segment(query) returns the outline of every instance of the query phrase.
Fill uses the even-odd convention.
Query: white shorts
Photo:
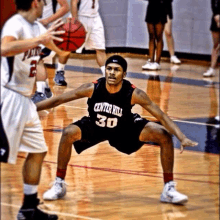
[[[85,43],[75,52],[80,53],[81,53],[82,49],[85,47],[86,50],[97,50],[95,49],[101,50],[105,50],[105,37],[103,24],[100,16],[101,15],[94,17],[79,16],[78,18],[85,28],[87,33]]]
[[[13,91],[5,88],[1,86],[1,99],[0,112],[1,110],[0,119],[0,130],[1,152],[1,161],[8,163],[15,164],[16,162],[18,151],[26,152],[31,153],[39,153],[46,152],[47,148],[44,137],[43,132],[35,104],[33,103],[31,99]]]

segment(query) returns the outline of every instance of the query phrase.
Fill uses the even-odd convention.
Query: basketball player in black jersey
[[[37,103],[37,107],[38,111],[45,109],[54,107],[66,102],[86,97],[88,97],[88,106],[89,116],[69,125],[64,131],[61,138],[58,154],[58,164],[56,181],[50,190],[44,193],[43,198],[46,200],[55,200],[64,196],[66,192],[64,179],[66,174],[67,165],[70,159],[73,144],[78,155],[83,151],[103,141],[108,140],[110,145],[114,147],[119,151],[128,154],[135,152],[140,149],[145,142],[155,142],[159,144],[161,148],[161,159],[164,175],[164,181],[165,185],[161,197],[161,202],[180,203],[187,202],[188,197],[180,193],[175,190],[175,184],[173,181],[173,172],[174,150],[172,140],[172,134],[176,136],[181,142],[181,153],[184,147],[189,146],[195,146],[198,144],[190,140],[186,137],[167,115],[160,110],[158,106],[151,101],[145,92],[137,88],[124,78],[126,76],[127,64],[126,60],[120,56],[115,55],[107,59],[106,64],[106,73],[105,78],[99,78],[96,82],[84,84],[78,88],[74,90],[53,98]],[[136,114],[131,113],[131,109],[136,104],[138,104],[148,111],[160,121],[162,125],[149,121]]]

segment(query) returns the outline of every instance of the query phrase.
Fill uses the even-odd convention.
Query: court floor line
[[[199,125],[203,125],[207,126],[207,125],[215,127],[217,125],[215,124],[210,124],[199,122],[186,121],[184,120],[176,119],[171,116],[168,116],[174,121],[185,123]],[[75,106],[71,106],[63,104],[59,106],[62,106],[72,108],[80,109],[85,110],[87,110],[87,108],[84,108]],[[154,118],[153,116],[149,116],[141,115],[141,117],[146,118]]]
[[[163,178],[162,174],[161,176],[150,175],[143,172],[140,172],[128,170],[115,169],[102,167],[92,167],[80,165],[72,164],[68,164],[68,166],[80,168],[89,169],[99,170],[107,172],[112,172],[126,174],[131,175],[144,176],[158,178]],[[189,179],[181,178],[175,178],[175,180],[179,180],[192,182],[203,183],[210,184],[219,185],[219,182],[206,181],[198,180]],[[57,164],[57,162],[45,160],[44,161],[43,163]],[[27,158],[24,156],[18,156],[19,158],[23,159]],[[160,174],[159,172],[158,174]],[[174,174],[175,176],[175,173]]]
[[[88,217],[84,216],[82,216],[66,213],[58,212],[54,212],[42,209],[42,210],[51,214],[55,214],[68,217],[73,217],[78,219],[91,220],[100,220],[102,219]],[[5,203],[1,202],[2,207],[3,206],[7,206],[9,207],[18,208],[19,210],[20,206],[12,204]]]

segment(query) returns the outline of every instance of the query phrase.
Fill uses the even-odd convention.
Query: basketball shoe
[[[188,197],[187,196],[176,191],[175,187],[176,185],[176,183],[172,181],[171,181],[167,183],[166,183],[164,187],[163,191],[160,198],[160,201],[163,202],[169,203],[180,204],[186,203],[188,201]]]
[[[43,199],[46,200],[56,200],[65,196],[66,192],[66,185],[65,181],[58,177],[56,177],[55,182],[54,181],[52,188],[47,191],[43,194]]]
[[[181,61],[176,57],[178,56],[173,55],[172,57],[171,55],[170,62],[176,64],[181,64]]]
[[[55,75],[54,80],[55,84],[59,86],[67,86],[67,81],[66,83],[64,75],[65,73],[62,69],[61,71],[57,71]]]
[[[142,69],[147,70],[157,70],[161,69],[161,68],[160,64],[159,64],[155,62],[151,62],[149,59],[146,64],[142,66]]]
[[[215,69],[214,69],[210,67],[203,75],[203,77],[210,77],[215,76]]]
[[[32,203],[34,204],[29,204],[29,207],[22,206],[19,211],[17,215],[17,220],[57,220],[58,218],[58,216],[56,215],[51,215],[44,212],[37,208],[37,207],[39,204],[39,199],[35,199],[37,200]]]
[[[44,91],[44,93],[36,91],[32,98],[31,98],[32,100],[35,104],[48,98],[51,98],[53,95],[50,88],[48,86],[48,88],[46,87]]]

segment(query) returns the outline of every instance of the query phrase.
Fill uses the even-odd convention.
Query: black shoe
[[[57,71],[55,75],[54,80],[55,84],[61,86],[67,86],[67,82],[65,80],[64,73],[66,72],[62,71]]]
[[[50,88],[48,87],[49,88],[45,88],[45,94],[46,98],[50,98],[54,95],[53,94]]]
[[[47,98],[45,94],[40,92],[37,92],[37,90],[31,99],[34,103],[35,103],[45,100]]]
[[[55,215],[48,214],[44,212],[37,208],[37,206],[39,203],[39,199],[37,199],[37,203],[35,207],[33,208],[21,208],[18,213],[17,218],[17,220],[56,220],[59,218],[57,217],[59,216]]]

